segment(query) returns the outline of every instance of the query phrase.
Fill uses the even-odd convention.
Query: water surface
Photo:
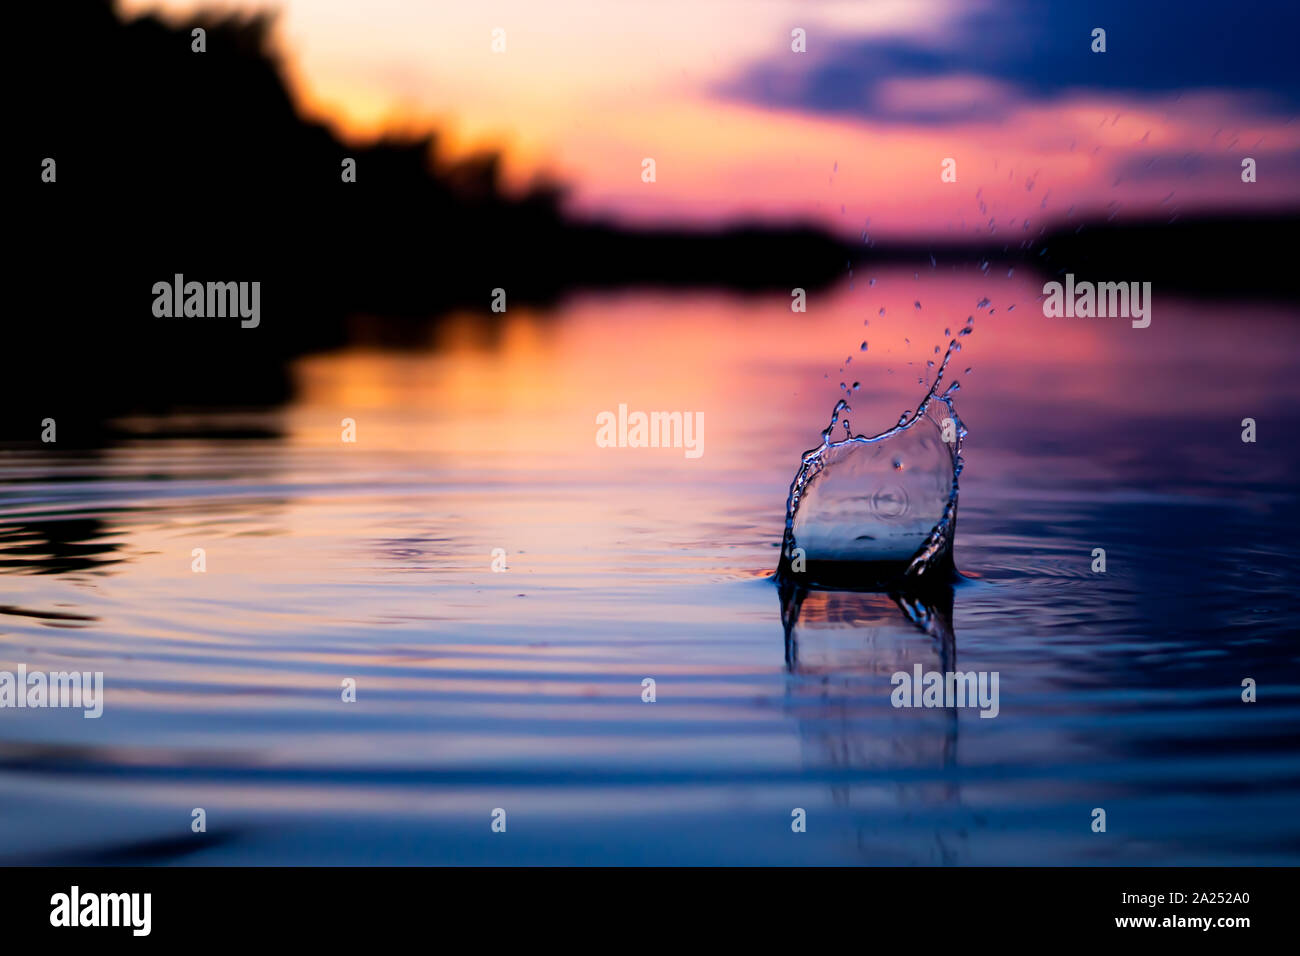
[[[300,362],[296,403],[232,418],[135,420],[136,439],[89,451],[37,445],[0,452],[0,668],[103,670],[107,703],[99,721],[72,711],[0,710],[0,862],[371,863],[1099,864],[1296,863],[1300,858],[1300,669],[1294,644],[1297,559],[1295,313],[1274,306],[1157,299],[1153,324],[1043,318],[1036,281],[927,267],[813,296],[807,315],[791,314],[787,301],[641,293],[577,297],[552,314],[512,310],[500,327],[456,316],[421,349],[357,348]],[[978,321],[954,365],[968,437],[954,560],[965,581],[915,607],[882,593],[780,592],[774,583],[790,476],[847,384],[856,428],[887,427],[918,401],[930,349],[971,315]],[[892,709],[889,674],[914,666],[1000,672],[1000,712]],[[704,412],[705,453],[595,446],[595,416],[618,407]],[[272,437],[168,437],[209,426],[228,436],[252,427]],[[192,808],[207,810],[208,833],[190,833]],[[1242,418],[1258,420],[1258,443],[1240,441]],[[1244,677],[1259,682],[1259,703],[1241,703]],[[791,809],[807,810],[807,833],[790,832]],[[1090,831],[1093,807],[1108,813],[1106,834]],[[490,832],[493,809],[507,810],[507,833]],[[342,418],[356,420],[357,443],[340,441]],[[205,548],[207,573],[191,572],[192,548]],[[340,701],[343,679],[357,680],[357,703]],[[1090,570],[1097,547],[1107,550],[1107,573]],[[656,702],[642,702],[645,677],[656,680]],[[504,549],[508,571],[492,571],[494,548]]]

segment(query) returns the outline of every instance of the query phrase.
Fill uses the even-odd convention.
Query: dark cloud
[[[806,55],[786,54],[753,66],[722,87],[722,94],[770,107],[922,124],[997,119],[1019,103],[1051,100],[1073,91],[1149,95],[1214,90],[1251,95],[1253,108],[1278,113],[1294,112],[1300,104],[1300,74],[1295,50],[1300,33],[1300,3],[1295,0],[1240,0],[1234,3],[1199,0],[1113,0],[1050,3],[1031,0],[1003,0],[994,7],[956,15],[937,40],[885,36],[846,42],[812,33]],[[900,101],[887,94],[891,83],[973,76],[1001,85],[974,95],[932,102]],[[1096,26],[1106,29],[1107,52],[1091,53],[1091,32]]]
[[[1248,156],[1255,159],[1260,175],[1276,176],[1282,174],[1293,176],[1300,172],[1300,150],[1275,150],[1240,142],[1234,150],[1213,152],[1200,151],[1145,153],[1124,156],[1112,166],[1114,174],[1124,180],[1140,181],[1167,180],[1173,176],[1190,177],[1215,176],[1236,184],[1240,175],[1242,159]]]

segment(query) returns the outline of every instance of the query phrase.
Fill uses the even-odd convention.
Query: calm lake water
[[[0,863],[1156,864],[1300,862],[1300,666],[1296,646],[1298,395],[1294,310],[1264,304],[1195,302],[1157,293],[1149,329],[1118,319],[1045,319],[1036,300],[1043,279],[928,268],[810,295],[808,314],[792,314],[786,297],[638,293],[576,297],[549,314],[512,308],[503,325],[453,316],[419,349],[361,348],[300,361],[294,405],[235,417],[129,422],[141,437],[90,453],[46,445],[0,452],[0,669],[104,671],[106,708],[98,721],[69,710],[0,710]],[[791,601],[773,584],[789,480],[847,385],[856,430],[880,430],[921,399],[924,363],[971,314],[977,324],[952,366],[968,438],[954,554],[965,580],[924,606],[925,630],[888,595],[814,591]],[[1000,711],[892,708],[890,674],[915,666],[1000,673]],[[595,417],[619,407],[704,412],[704,452],[596,447]],[[264,428],[272,438],[168,439],[180,428]],[[1258,682],[1258,703],[1242,703],[1242,679]],[[207,833],[191,833],[191,811],[206,810]],[[1245,417],[1257,420],[1258,442],[1240,440]],[[341,442],[341,419],[356,421],[356,443]],[[806,810],[807,832],[791,832],[792,809]],[[1107,811],[1106,833],[1091,832],[1093,808]],[[491,832],[493,809],[506,810],[506,833]],[[357,681],[356,703],[340,700],[344,679]],[[1093,549],[1106,549],[1106,573],[1092,572]],[[193,548],[205,549],[206,573],[192,572]],[[656,680],[656,702],[642,702],[645,677]],[[499,547],[509,570],[491,570]]]

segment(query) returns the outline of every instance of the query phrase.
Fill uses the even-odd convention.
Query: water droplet
[[[867,341],[863,341],[860,347],[860,351],[864,352],[868,350],[868,345]]]

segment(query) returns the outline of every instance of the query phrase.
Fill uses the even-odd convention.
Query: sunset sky
[[[1062,4],[969,0],[825,0],[630,0],[601,4],[583,0],[486,0],[472,4],[374,0],[286,0],[277,4],[222,4],[221,9],[278,9],[277,38],[303,107],[357,136],[433,125],[441,132],[444,156],[501,148],[509,183],[521,186],[540,172],[569,185],[572,212],[633,222],[813,219],[853,237],[995,232],[1016,239],[1064,216],[1186,215],[1203,209],[1266,209],[1300,200],[1300,125],[1294,122],[1300,87],[1287,47],[1300,32],[1296,5],[1241,2],[1226,21],[1220,4],[1185,2]],[[1241,160],[1248,155],[1258,162],[1258,182],[1241,183]],[[949,156],[957,162],[957,183],[940,182],[940,163]],[[1107,29],[1107,52],[1091,52],[1093,27]],[[641,182],[641,160],[656,159],[657,182]],[[791,52],[791,30],[806,30],[807,53]],[[506,30],[506,51],[492,53],[492,30]],[[129,14],[158,9],[159,3],[128,1]],[[205,4],[164,2],[165,12],[185,12]]]

